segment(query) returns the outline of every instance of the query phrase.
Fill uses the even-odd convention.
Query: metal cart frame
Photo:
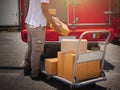
[[[98,30],[100,31],[87,31],[81,34],[80,38],[79,36],[79,40],[76,50],[76,54],[75,59],[73,72],[72,81],[70,81],[56,75],[57,76],[52,76],[47,73],[46,71],[41,71],[49,77],[46,78],[50,79],[48,78],[52,78],[51,77],[61,81],[69,85],[70,85],[71,90],[73,87],[80,87],[85,86],[90,84],[94,84],[94,83],[106,80],[106,78],[103,70],[104,64],[104,59],[106,51],[106,45],[108,44],[110,36],[111,36],[110,31],[106,30],[104,31],[100,30],[102,31]],[[100,77],[91,79],[90,80],[82,81],[80,82],[75,79],[76,69],[76,65],[82,62],[84,62],[94,60],[99,60],[97,59],[101,60],[101,70]],[[78,52],[80,45],[81,41],[86,34],[91,34],[94,33],[108,33],[108,34],[107,38],[103,41],[89,41],[93,43],[100,42],[104,42],[104,46],[103,50],[98,50],[91,52],[84,53],[80,53]]]

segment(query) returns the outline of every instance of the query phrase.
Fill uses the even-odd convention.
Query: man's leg
[[[45,39],[45,29],[44,28],[40,26],[41,27],[39,27],[34,30],[33,29],[32,36],[32,46],[31,61],[31,66],[32,70],[31,74],[31,78],[37,77],[39,75],[40,69],[40,59],[42,52],[43,54]]]
[[[27,44],[28,44],[26,53],[25,58],[25,67],[31,67],[31,56],[32,48],[31,35],[28,34],[28,40]]]
[[[28,44],[26,53],[25,58],[25,63],[24,74],[25,76],[30,75],[31,75],[31,59],[32,45],[32,37],[30,32],[32,31],[30,27],[29,29],[29,25],[26,25],[26,28],[28,32],[27,39],[28,40],[27,43]]]

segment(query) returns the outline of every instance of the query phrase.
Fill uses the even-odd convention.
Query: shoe
[[[35,76],[37,77],[31,77],[32,80],[41,80],[39,76]]]
[[[25,67],[24,70],[24,76],[30,76],[31,74],[31,68]]]
[[[43,78],[41,74],[40,75],[40,71],[39,74],[36,76],[35,77],[31,76],[29,77],[33,80],[42,80]]]

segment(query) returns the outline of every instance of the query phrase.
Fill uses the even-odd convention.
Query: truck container
[[[68,36],[63,36],[54,31],[53,29],[48,26],[47,25],[46,35],[45,52],[47,52],[47,55],[51,56],[51,49],[53,53],[56,53],[56,51],[60,50],[60,40],[64,38],[79,38],[82,33],[86,31],[106,30],[110,31],[111,35],[109,42],[110,42],[114,39],[115,29],[115,25],[113,24],[117,24],[119,23],[115,23],[115,18],[117,18],[116,14],[115,16],[116,11],[114,10],[116,10],[115,6],[116,0],[50,0],[50,3],[49,7],[50,9],[54,9],[56,10],[56,14],[53,16],[57,17],[63,22],[68,25],[70,32]],[[27,32],[25,26],[25,19],[28,7],[28,0],[21,0],[21,14],[22,12],[21,19],[21,37],[24,42],[27,42]],[[105,38],[107,36],[106,33],[98,34],[100,33],[93,33],[95,34],[90,34],[84,37],[85,38],[89,41],[93,40],[101,40]],[[93,47],[99,47],[97,43],[95,44],[90,43],[88,46],[89,50],[90,49]],[[56,48],[57,49],[52,49],[52,48]],[[52,50],[56,50],[55,52]],[[117,11],[117,12],[118,13],[120,11]],[[118,5],[117,8],[118,9]],[[113,21],[114,19],[114,23]],[[49,52],[50,50],[50,54]]]
[[[120,45],[120,0],[114,0],[113,5],[113,11],[112,9],[113,12],[112,17],[113,15],[112,22],[112,27],[114,28],[115,34],[114,40],[112,42],[116,44]]]
[[[20,24],[20,1],[18,0],[1,0],[0,3],[0,25],[1,27],[6,26],[19,26]]]

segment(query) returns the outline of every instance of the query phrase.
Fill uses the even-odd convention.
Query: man
[[[47,21],[51,23],[54,27],[54,28],[59,34],[61,31],[59,27],[54,21],[48,10],[49,0],[29,0],[29,7],[27,16],[25,21],[26,25],[26,27],[28,34],[28,48],[25,59],[25,67],[24,74],[26,75],[30,75],[31,78],[34,79],[38,77],[40,69],[40,57],[43,52],[44,48],[45,38],[45,28]]]

